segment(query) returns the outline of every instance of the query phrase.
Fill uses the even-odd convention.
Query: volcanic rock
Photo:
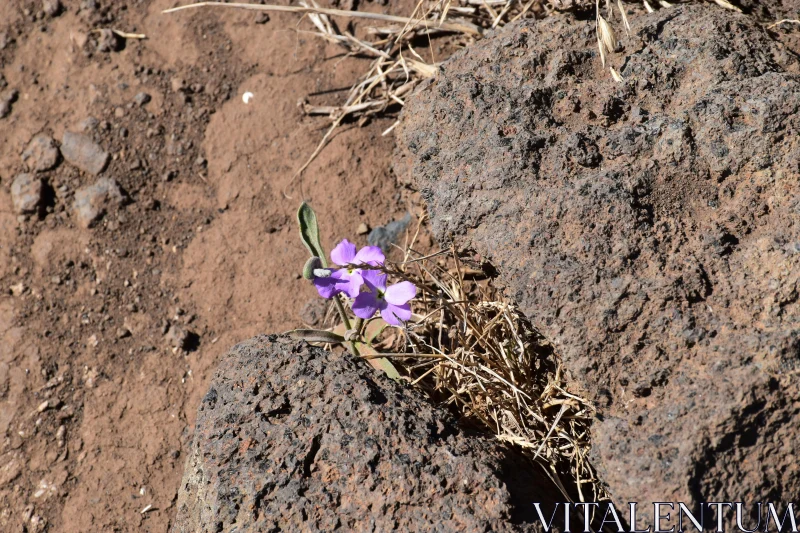
[[[541,493],[546,483],[534,475],[531,463],[493,441],[465,434],[445,411],[432,407],[413,389],[400,386],[372,370],[365,362],[276,336],[260,336],[235,346],[223,361],[199,409],[194,437],[179,492],[174,533],[297,531],[389,531],[442,532],[487,531],[535,531],[533,501],[550,501]]]
[[[765,501],[792,501],[800,492],[800,470],[794,453],[800,448],[800,181],[800,80],[797,59],[752,18],[713,6],[692,3],[631,17],[631,36],[618,32],[624,50],[607,58],[624,80],[618,83],[601,67],[593,21],[559,17],[516,23],[457,54],[442,66],[442,72],[410,98],[400,128],[396,172],[413,179],[427,202],[435,235],[443,242],[452,239],[461,252],[497,267],[500,281],[544,335],[554,343],[579,383],[605,411],[593,426],[594,463],[618,505],[630,502],[734,502],[750,496]]]

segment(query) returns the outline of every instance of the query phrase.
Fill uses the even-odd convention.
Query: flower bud
[[[308,280],[313,280],[315,276],[315,271],[321,269],[322,265],[321,259],[316,256],[311,256],[306,262],[303,269],[303,277]]]

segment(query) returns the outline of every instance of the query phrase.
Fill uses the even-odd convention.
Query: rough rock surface
[[[56,166],[59,160],[59,150],[54,141],[51,137],[45,134],[39,134],[33,138],[23,153],[22,158],[29,170],[40,172],[52,169]]]
[[[19,214],[24,214],[35,213],[41,204],[44,186],[42,180],[31,174],[26,173],[22,173],[16,176],[11,186],[11,195],[14,211]]]
[[[362,532],[409,531],[463,532],[468,531],[534,531],[531,501],[544,501],[539,491],[544,484],[533,476],[529,464],[493,442],[464,435],[447,414],[427,404],[415,391],[404,388],[377,374],[363,362],[274,336],[260,336],[235,346],[222,364],[199,408],[195,432],[178,497],[178,512],[173,532],[357,531]]]
[[[688,4],[632,18],[632,36],[622,38],[624,51],[609,58],[626,81],[617,84],[600,68],[593,23],[561,17],[513,25],[449,60],[438,78],[423,87],[404,112],[396,171],[413,177],[427,202],[436,236],[493,263],[508,292],[561,352],[575,377],[606,411],[593,427],[595,462],[616,501],[739,501],[744,495],[764,501],[790,501],[800,493],[800,469],[794,455],[800,447],[800,92],[797,60],[752,19],[711,5]]]
[[[114,180],[107,178],[100,178],[93,184],[82,187],[75,192],[73,208],[75,214],[76,220],[81,227],[88,228],[95,224],[99,220],[111,209],[115,208],[122,204],[124,200],[124,196],[118,185]]]
[[[82,170],[91,174],[96,175],[103,171],[108,163],[111,156],[89,137],[83,134],[65,131],[62,137],[61,152],[65,160]]]

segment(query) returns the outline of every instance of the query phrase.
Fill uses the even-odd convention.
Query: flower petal
[[[339,265],[346,265],[354,262],[356,255],[356,246],[344,238],[331,252],[330,257],[333,263]]]
[[[352,305],[352,311],[358,318],[367,319],[372,318],[378,309],[377,295],[372,292],[361,292],[355,299]]]
[[[355,264],[367,263],[373,266],[383,265],[385,260],[385,256],[380,248],[376,246],[367,246],[358,251],[355,257]]]
[[[329,299],[340,292],[344,285],[342,280],[334,278],[333,276],[324,278],[319,277],[315,277],[313,282],[320,296],[324,298]]]
[[[411,314],[410,304],[399,305],[388,304],[385,308],[381,310],[381,315],[384,320],[391,325],[398,326],[402,325],[402,322],[408,321],[411,317],[412,313]]]
[[[368,270],[364,269],[366,270],[361,270],[361,275],[365,283],[371,288],[377,289],[381,291],[385,291],[386,287],[387,275],[377,270]]]
[[[418,288],[412,283],[408,281],[402,281],[387,288],[385,292],[385,299],[389,304],[400,305],[406,304],[410,300],[415,297]]]
[[[364,283],[360,270],[356,270],[351,274],[347,274],[348,280],[347,285],[342,287],[342,291],[346,294],[351,298],[354,298],[358,296],[361,287]]]

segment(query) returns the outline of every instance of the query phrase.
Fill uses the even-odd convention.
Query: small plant
[[[335,246],[330,255],[331,265],[327,262],[319,237],[319,230],[315,212],[308,204],[302,203],[297,214],[301,238],[311,255],[304,266],[303,277],[313,283],[320,296],[333,301],[344,329],[343,334],[327,330],[295,330],[289,333],[294,337],[312,341],[346,345],[353,355],[359,356],[362,352],[375,353],[370,344],[376,335],[366,336],[366,330],[377,314],[390,326],[403,326],[412,316],[410,301],[416,296],[417,287],[407,279],[387,286],[388,274],[385,265],[385,255],[379,247],[367,246],[358,251],[356,245],[345,239]],[[387,374],[396,379],[399,375],[387,359],[376,362]],[[355,320],[347,313],[347,302]]]
[[[330,267],[319,243],[319,231],[314,211],[304,203],[297,212],[301,236],[311,255],[304,268],[304,277],[312,282],[321,296],[334,302],[337,311],[328,330],[306,329],[289,332],[293,337],[327,345],[340,344],[392,378],[418,388],[438,404],[450,407],[461,416],[463,421],[483,428],[497,439],[516,446],[541,466],[566,497],[579,501],[599,501],[607,497],[589,461],[590,425],[596,414],[592,404],[570,389],[568,380],[554,349],[531,325],[516,305],[502,296],[482,271],[465,266],[453,249],[424,254],[414,250],[422,225],[402,248],[403,261],[389,262],[379,248],[367,246],[358,251],[355,245],[344,239],[332,250]],[[399,281],[388,285],[388,279]]]

